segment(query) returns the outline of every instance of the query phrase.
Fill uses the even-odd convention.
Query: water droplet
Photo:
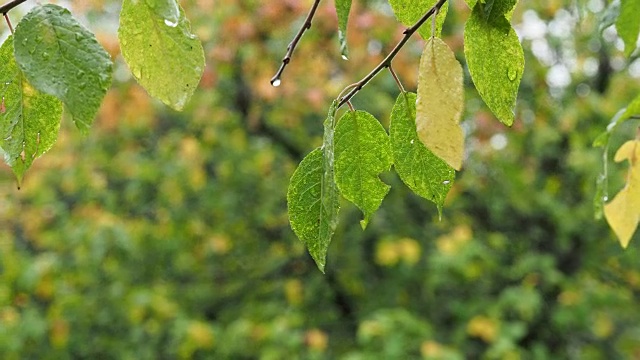
[[[603,198],[602,198],[604,202],[607,202],[608,200],[608,196],[603,196]]]
[[[442,221],[442,218],[443,206],[440,204],[437,205],[438,217],[439,221]]]
[[[441,184],[446,185],[450,184],[450,181],[448,180],[446,180]]]
[[[173,21],[169,19],[165,19],[164,21],[165,25],[166,25],[173,28],[174,26],[175,28],[178,24],[178,21]]]
[[[76,75],[77,75],[78,78],[80,78],[84,77],[85,73],[83,70],[78,70]]]
[[[35,39],[36,39],[36,42],[41,42],[43,39],[42,35],[37,35]]]
[[[346,61],[347,60],[349,60],[347,55],[343,54],[341,55],[342,59]]]
[[[141,69],[139,68],[133,68],[132,71],[133,75],[137,78],[140,79],[141,77]]]
[[[43,52],[42,55],[43,59],[48,60],[50,56],[48,52]]]
[[[414,140],[413,138],[410,142],[410,144],[414,144]]]
[[[36,50],[35,48],[31,48],[30,50],[29,48],[29,54],[33,55],[34,54]]]
[[[280,78],[276,78],[271,80],[271,85],[275,87],[279,87],[281,85],[281,81]]]
[[[508,68],[507,74],[510,81],[515,81],[517,76],[517,71],[515,68],[509,67],[511,68]]]
[[[80,33],[76,33],[75,36],[75,38],[77,42],[81,42],[83,39],[83,35]]]

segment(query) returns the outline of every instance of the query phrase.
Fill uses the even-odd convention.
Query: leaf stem
[[[10,10],[24,2],[28,0],[13,0],[11,1],[10,1],[4,5],[0,6],[0,13],[1,13],[6,16],[6,15]]]
[[[388,67],[388,68],[394,79],[401,93],[405,93],[406,92],[399,78],[390,64]]]
[[[291,60],[294,51],[299,41],[305,32],[306,30],[310,29],[312,20],[320,3],[321,0],[315,0],[303,24],[287,47],[287,51],[285,55],[282,60],[281,64],[275,75],[271,78],[270,83],[274,86],[278,86],[281,81],[281,77],[284,70]]]
[[[346,103],[382,70],[391,66],[391,62],[408,40],[418,29],[425,22],[441,8],[447,0],[440,0],[428,11],[412,26],[404,31],[404,36],[391,51],[372,71],[359,81],[353,89],[344,96],[339,99],[338,107],[340,107]]]
[[[14,31],[10,20],[7,13],[4,13],[3,15],[5,19],[11,33],[12,35],[14,32]]]

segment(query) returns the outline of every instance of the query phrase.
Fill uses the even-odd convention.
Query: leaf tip
[[[325,274],[325,264],[324,262],[319,260],[315,258],[314,259],[315,262],[318,269],[323,273],[321,274]]]

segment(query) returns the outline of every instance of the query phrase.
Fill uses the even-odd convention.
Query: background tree
[[[269,85],[276,63],[312,3],[211,1],[183,2],[195,34],[203,41],[206,64],[202,81],[184,112],[174,112],[152,99],[135,83],[121,57],[113,28],[117,24],[119,1],[73,2],[73,14],[89,26],[114,60],[114,78],[91,132],[83,138],[69,121],[63,121],[58,141],[44,159],[35,162],[18,192],[9,168],[0,174],[0,351],[4,358],[209,358],[372,358],[411,358],[528,357],[537,358],[634,357],[639,353],[637,240],[623,253],[605,222],[593,220],[593,201],[603,152],[590,146],[612,117],[638,93],[638,62],[625,60],[619,41],[610,27],[601,34],[597,30],[605,3],[594,1],[577,8],[553,0],[518,5],[512,20],[522,39],[526,62],[513,129],[499,125],[472,87],[466,87],[463,121],[468,155],[451,191],[440,222],[436,208],[410,192],[392,172],[382,176],[393,187],[365,230],[352,225],[362,219],[361,211],[345,202],[324,275],[319,272],[289,228],[285,202],[287,185],[296,165],[321,139],[328,104],[346,85],[367,74],[403,34],[384,1],[353,2],[348,32],[349,62],[340,60],[334,5],[322,3],[278,89]],[[354,106],[374,114],[386,126],[399,89],[391,76],[378,76],[352,100]],[[395,58],[393,67],[407,90],[416,88],[418,63],[424,44],[416,37]],[[452,1],[442,37],[462,61],[462,25],[470,13],[466,4]],[[611,149],[634,136],[636,124],[631,120],[620,125],[611,138]],[[625,169],[611,163],[610,189],[621,188]],[[11,11],[12,19],[27,11],[26,3]]]

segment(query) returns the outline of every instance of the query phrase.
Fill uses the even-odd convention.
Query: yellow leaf
[[[615,196],[613,200],[604,206],[604,214],[609,224],[617,236],[623,248],[627,247],[640,219],[640,167],[637,160],[640,159],[640,148],[638,139],[627,142],[620,147],[614,158],[617,163],[628,159],[630,163],[630,168],[627,183],[623,189]]]
[[[416,110],[416,123],[418,136],[425,146],[437,156],[444,160],[447,164],[457,170],[461,169],[464,151],[464,135],[459,123],[462,113],[464,102],[462,67],[450,49],[441,39],[432,37],[427,42],[420,61]]]

